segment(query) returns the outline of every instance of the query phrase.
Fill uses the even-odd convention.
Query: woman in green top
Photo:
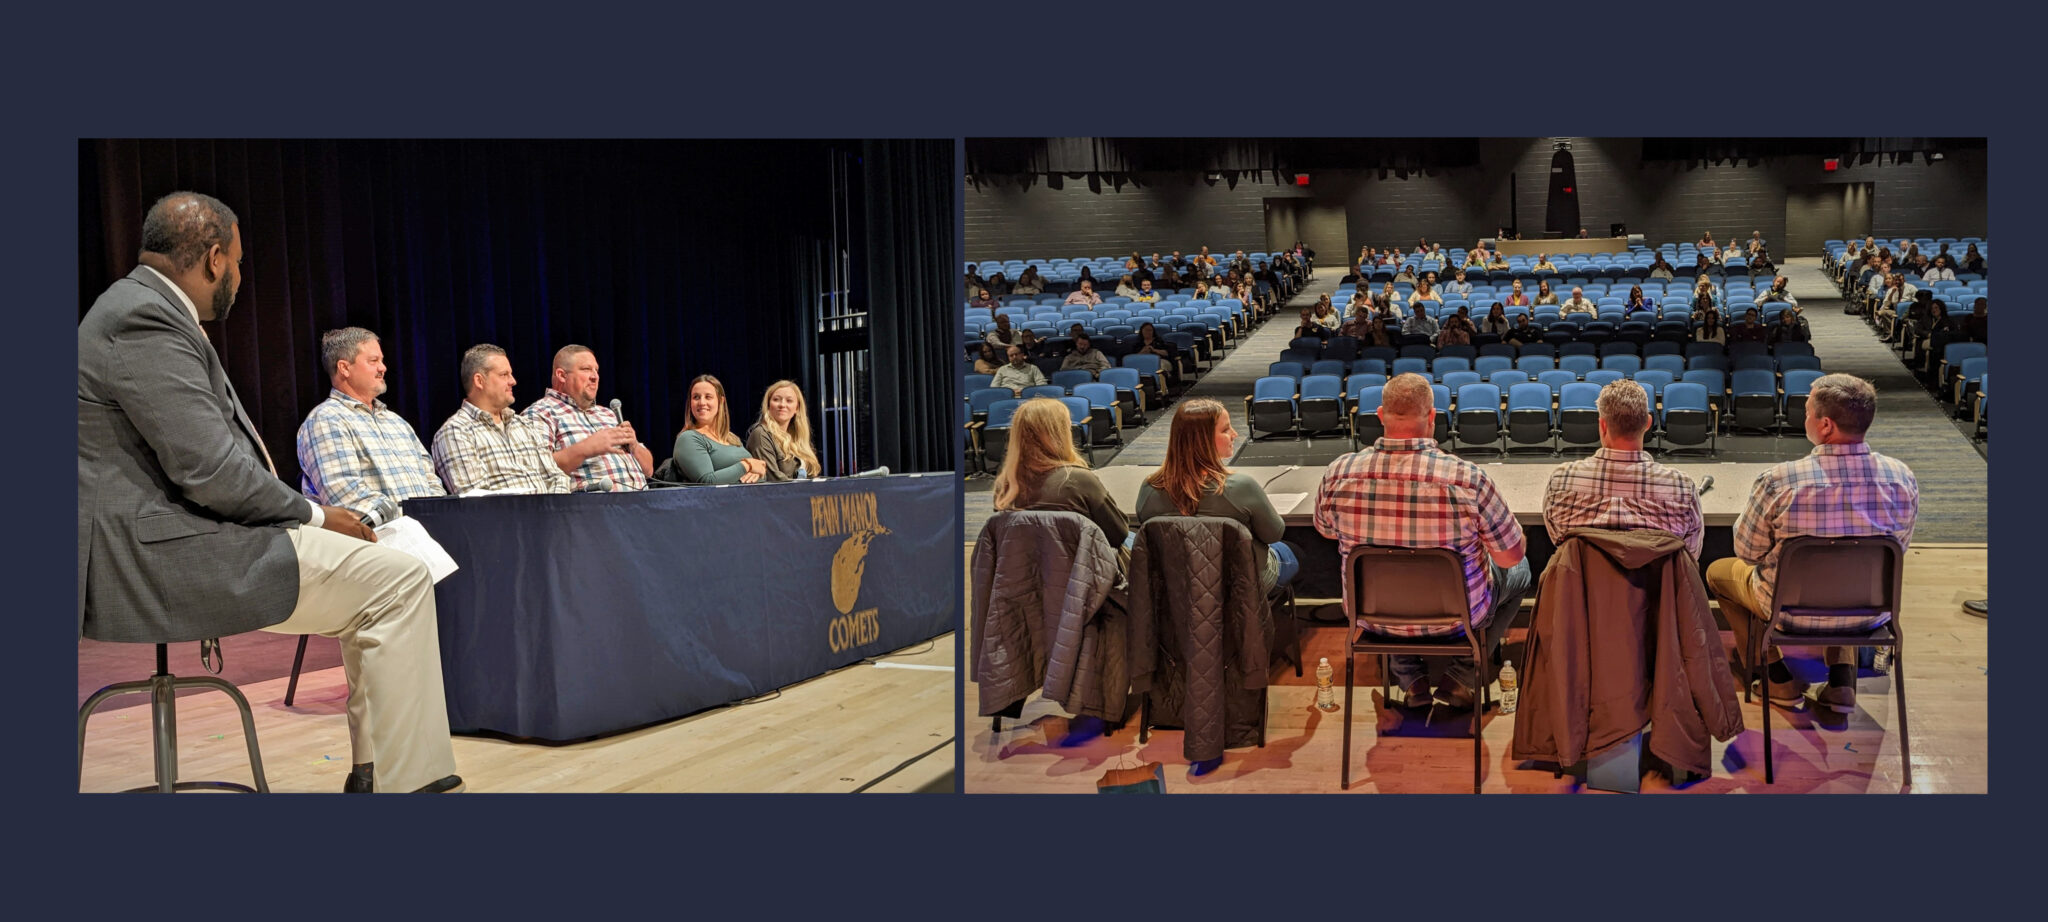
[[[1261,588],[1270,592],[1278,584],[1292,582],[1299,569],[1296,549],[1281,540],[1286,526],[1258,482],[1246,475],[1232,472],[1223,465],[1238,435],[1226,408],[1213,398],[1185,398],[1174,415],[1165,464],[1140,487],[1135,515],[1140,529],[1151,517],[1172,515],[1228,517],[1247,525],[1255,537],[1270,549],[1261,571]]]
[[[753,483],[762,480],[766,470],[766,463],[754,458],[731,431],[725,392],[721,382],[713,376],[702,375],[692,380],[688,402],[689,425],[676,437],[673,456],[675,468],[687,482],[705,484]]]

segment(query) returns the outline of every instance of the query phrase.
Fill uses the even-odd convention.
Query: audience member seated
[[[571,480],[556,463],[546,427],[511,411],[515,381],[505,350],[492,344],[478,344],[465,352],[460,365],[467,392],[462,407],[439,428],[431,444],[435,470],[451,494],[461,495],[476,490],[523,493],[569,493]]]
[[[1705,231],[1700,239],[1695,244],[1696,248],[1703,251],[1712,248],[1718,248],[1710,231]]]
[[[1421,302],[1434,302],[1441,305],[1443,301],[1442,296],[1435,291],[1430,280],[1426,278],[1419,282],[1414,295],[1409,299],[1411,308],[1418,308]]]
[[[296,451],[301,469],[301,492],[316,503],[348,510],[373,529],[400,516],[404,499],[445,495],[445,488],[434,471],[432,459],[410,425],[378,398],[386,389],[386,368],[378,337],[367,329],[348,327],[323,334],[320,357],[330,375],[330,396],[315,406],[297,432]]]
[[[1505,255],[1495,252],[1491,257],[1487,265],[1488,271],[1494,271],[1509,270],[1511,266]]]
[[[1469,315],[1469,307],[1461,305],[1454,315],[1443,321],[1438,341],[1438,346],[1470,345],[1477,330]]]
[[[654,467],[651,451],[638,441],[636,431],[609,408],[596,403],[600,370],[594,354],[588,347],[572,344],[559,349],[553,360],[550,388],[523,413],[546,431],[556,464],[571,477],[571,490],[637,491],[645,489]]]
[[[1027,510],[1076,512],[1087,517],[1099,527],[1108,543],[1118,550],[1118,583],[1127,572],[1130,554],[1128,520],[1073,446],[1071,416],[1063,403],[1044,398],[1025,401],[1013,417],[1007,451],[994,483],[993,507],[996,511]]]
[[[1414,284],[1418,279],[1412,265],[1403,265],[1400,270],[1393,279],[1393,283],[1401,283]]]
[[[1030,356],[1019,346],[1009,346],[1007,353],[1008,363],[994,374],[990,386],[1010,388],[1015,396],[1021,397],[1024,388],[1047,384],[1047,380],[1043,372],[1029,361]]]
[[[1978,297],[1973,302],[1972,313],[1961,321],[1960,332],[1969,341],[1988,344],[1988,298]]]
[[[1141,292],[1131,273],[1126,272],[1121,277],[1115,291],[1115,295],[1135,300]]]
[[[1179,387],[1183,370],[1182,359],[1177,345],[1160,337],[1154,324],[1148,321],[1139,326],[1137,332],[1137,343],[1131,354],[1147,354],[1159,357],[1169,380],[1169,387]],[[1193,371],[1191,366],[1185,370]]]
[[[1497,301],[1491,306],[1487,315],[1481,323],[1479,331],[1500,336],[1506,341],[1510,332],[1514,328],[1514,324],[1506,315],[1503,304]]]
[[[1505,306],[1532,306],[1533,302],[1523,289],[1523,285],[1521,279],[1515,279],[1512,284],[1510,293],[1502,300]],[[1544,283],[1546,291],[1548,283]]]
[[[1135,520],[1140,529],[1150,518],[1173,515],[1225,517],[1247,525],[1255,538],[1269,547],[1260,574],[1261,589],[1270,593],[1276,586],[1292,582],[1299,569],[1299,554],[1292,545],[1282,541],[1286,526],[1259,483],[1247,475],[1230,471],[1223,462],[1232,452],[1238,434],[1224,405],[1211,398],[1187,398],[1175,409],[1164,464],[1139,487]]]
[[[1778,324],[1769,324],[1768,343],[1774,347],[1783,342],[1797,342],[1804,343],[1812,341],[1810,327],[1797,311],[1787,310],[1781,313]]]
[[[1403,335],[1422,335],[1431,337],[1433,342],[1439,331],[1439,326],[1437,321],[1429,316],[1428,311],[1419,309],[1413,311],[1409,314],[1402,327]]]
[[[1010,314],[995,314],[995,328],[984,334],[984,340],[1000,349],[1018,342],[1018,331],[1011,326]]]
[[[1701,298],[1705,296],[1707,305],[1717,310],[1724,306],[1721,289],[1713,283],[1709,276],[1702,274],[1694,284],[1692,297],[1695,310],[1701,306]]]
[[[1392,281],[1383,284],[1378,296],[1386,300],[1400,313],[1405,316],[1408,311],[1404,304],[1405,298],[1401,291],[1396,288]]]
[[[1713,271],[1713,263],[1703,251],[1696,257],[1695,272],[1696,276],[1703,278]]]
[[[1160,299],[1160,295],[1153,287],[1153,283],[1149,280],[1145,280],[1138,283],[1138,290],[1132,301],[1146,303],[1157,303]]]
[[[1560,306],[1562,315],[1583,314],[1594,317],[1598,317],[1598,306],[1592,301],[1585,298],[1581,287],[1574,287],[1570,298],[1565,300]]]
[[[1467,279],[1467,274],[1463,269],[1459,269],[1455,273],[1452,281],[1444,284],[1441,289],[1447,297],[1455,299],[1463,299],[1469,297],[1473,287]]]
[[[1601,447],[1591,457],[1557,466],[1548,480],[1543,504],[1545,525],[1554,547],[1563,545],[1567,532],[1586,527],[1619,530],[1656,529],[1679,537],[1696,562],[1700,555],[1704,528],[1703,517],[1695,483],[1688,475],[1655,462],[1642,447],[1651,422],[1651,407],[1645,389],[1626,378],[1603,386],[1597,401]]]
[[[1061,370],[1086,370],[1096,377],[1113,366],[1107,356],[1101,351],[1092,347],[1091,337],[1084,332],[1074,337],[1074,350],[1065,356],[1061,366]]]
[[[718,379],[709,375],[700,375],[691,382],[688,399],[689,425],[678,434],[674,444],[673,462],[674,472],[683,482],[703,484],[755,483],[766,477],[767,462],[754,457],[731,431],[729,411],[725,391]]]
[[[822,476],[819,459],[814,448],[803,395],[794,381],[780,380],[770,385],[765,392],[759,417],[747,432],[744,447],[765,465],[763,479],[773,482],[785,482]]]
[[[1374,338],[1374,329],[1384,329],[1379,319],[1374,316],[1370,301],[1361,298],[1353,300],[1350,305],[1351,311],[1349,316],[1338,330],[1338,335],[1357,338],[1363,346]]]
[[[969,352],[974,355],[974,367],[975,373],[993,375],[1002,365],[1002,360],[996,351],[996,346],[986,341],[983,341],[969,348]],[[1031,331],[1025,330],[1024,334],[1029,335]]]
[[[1094,290],[1093,280],[1084,279],[1079,281],[1077,289],[1064,299],[1064,304],[1083,304],[1091,306],[1100,306],[1103,300]]]
[[[1916,299],[1919,289],[1911,283],[1900,273],[1892,273],[1883,277],[1884,283],[1881,294],[1877,299],[1864,301],[1864,313],[1874,321],[1888,339],[1898,319],[1898,313],[1902,304],[1909,305]]]
[[[1984,257],[1979,251],[1975,243],[1971,243],[1967,247],[1962,259],[1961,264],[1964,272],[1982,275],[1986,274],[1986,265]]]
[[[986,286],[986,282],[978,273],[976,264],[969,264],[964,273],[964,297],[970,300],[977,298]]]
[[[1028,358],[1040,358],[1046,356],[1049,345],[1046,341],[1039,339],[1034,331],[1030,329],[1019,330],[1017,345],[1023,348]],[[991,349],[997,349],[991,355],[1005,358],[1007,347],[998,348],[992,346]],[[1000,369],[1001,363],[999,362],[992,367]],[[994,370],[985,373],[993,374]],[[976,370],[980,373],[978,364]]]
[[[1736,243],[1732,241],[1721,251],[1717,261],[1725,265],[1729,260],[1738,259],[1746,259],[1747,253]]]
[[[986,286],[977,290],[976,297],[969,301],[968,308],[993,311],[1001,305]]]
[[[1327,467],[1317,493],[1314,518],[1318,533],[1338,541],[1341,555],[1360,545],[1448,548],[1462,557],[1471,623],[1496,644],[1504,631],[1487,631],[1485,626],[1513,615],[1530,583],[1522,529],[1490,478],[1475,464],[1440,450],[1433,438],[1435,411],[1430,381],[1418,374],[1396,375],[1384,388],[1378,415],[1386,432],[1369,449],[1340,456]],[[1483,678],[1471,657],[1455,657],[1450,664],[1437,696],[1456,709],[1474,706]],[[1411,706],[1431,703],[1427,664],[1421,656],[1394,656],[1391,665],[1393,679],[1406,693]],[[1388,631],[1413,636],[1460,633],[1462,629],[1413,628]],[[1492,655],[1491,644],[1481,652]]]
[[[1519,346],[1542,342],[1545,330],[1531,323],[1531,314],[1516,314],[1513,326],[1506,335],[1506,340]]]
[[[1727,329],[1721,322],[1721,313],[1710,304],[1696,304],[1692,319],[1693,327],[1691,337],[1694,342],[1727,344]]]
[[[1013,294],[1013,286],[1006,278],[1004,273],[998,272],[988,278],[986,287],[991,294],[997,297]]]
[[[1631,317],[1638,312],[1649,312],[1654,320],[1657,305],[1655,300],[1646,296],[1640,285],[1633,285],[1624,305],[1624,314]]]
[[[1947,281],[1955,281],[1955,273],[1950,266],[1948,256],[1937,256],[1929,267],[1920,274],[1922,282]]]
[[[1669,280],[1675,278],[1675,270],[1665,259],[1660,252],[1654,258],[1647,277],[1655,279]]]
[[[1794,312],[1801,310],[1797,300],[1789,291],[1789,279],[1784,276],[1776,276],[1771,286],[1757,293],[1753,300],[1753,304],[1760,305],[1771,302],[1783,302]]]
[[[1012,289],[1012,293],[1018,295],[1034,295],[1043,294],[1045,287],[1045,279],[1039,274],[1037,266],[1033,265],[1026,267]]]
[[[1512,294],[1521,298],[1520,303],[1511,299],[1507,303],[1511,305],[1519,303],[1525,305],[1560,305],[1560,297],[1553,291],[1549,280],[1539,280],[1537,284],[1537,291],[1533,299],[1524,296],[1522,280],[1516,279],[1512,285]]]
[[[1539,254],[1537,259],[1530,268],[1534,271],[1546,271],[1555,272],[1560,271],[1556,265],[1548,258],[1547,254]]]
[[[1160,286],[1169,289],[1178,289],[1188,287],[1187,279],[1181,275],[1175,265],[1167,264],[1160,270],[1158,282]]]
[[[1752,307],[1745,310],[1742,321],[1730,327],[1727,334],[1728,342],[1751,342],[1768,343],[1768,331],[1762,323],[1759,309]]]
[[[1913,531],[1919,499],[1916,479],[1906,464],[1870,450],[1864,440],[1876,412],[1875,391],[1869,382],[1851,375],[1830,374],[1814,381],[1805,407],[1804,432],[1815,447],[1808,457],[1775,465],[1756,479],[1748,505],[1732,529],[1735,556],[1717,560],[1707,568],[1706,581],[1745,656],[1751,634],[1769,621],[1781,542],[1797,536],[1890,536],[1906,547]],[[1824,654],[1830,670],[1826,687],[1816,695],[1816,704],[1846,714],[1855,710],[1856,657],[1853,647],[1829,647]],[[1807,686],[1787,670],[1777,649],[1767,651],[1766,693],[1773,704],[1793,709],[1804,703]],[[1844,630],[1853,625],[1812,625],[1788,615],[1789,628]]]

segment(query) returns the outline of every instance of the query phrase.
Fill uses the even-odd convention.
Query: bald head
[[[237,218],[229,207],[213,197],[201,193],[182,191],[168,194],[157,201],[146,214],[143,226],[141,253],[165,256],[173,270],[181,273],[192,269],[212,247],[229,248]]]
[[[1400,439],[1426,437],[1434,430],[1434,395],[1429,379],[1411,372],[1394,376],[1383,388],[1381,406],[1377,413],[1385,428],[1387,437]]]
[[[592,353],[591,348],[576,344],[564,345],[554,356],[552,367],[559,371],[567,371],[572,370],[576,367],[578,356]]]

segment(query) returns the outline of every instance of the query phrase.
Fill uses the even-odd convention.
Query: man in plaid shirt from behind
[[[1640,384],[1623,378],[1603,386],[1597,401],[1601,446],[1592,457],[1559,465],[1548,480],[1544,502],[1545,525],[1554,546],[1561,546],[1570,530],[1589,527],[1619,530],[1656,529],[1679,536],[1696,561],[1702,549],[1703,521],[1697,488],[1690,476],[1652,461],[1641,446],[1650,422],[1648,395]]]
[[[1799,536],[1855,537],[1890,536],[1907,546],[1917,517],[1917,481],[1906,464],[1870,450],[1864,440],[1875,413],[1875,392],[1870,382],[1850,375],[1830,374],[1815,380],[1806,405],[1805,434],[1815,447],[1808,457],[1775,465],[1756,479],[1748,505],[1734,526],[1733,545],[1736,557],[1716,560],[1705,574],[1709,590],[1718,599],[1740,649],[1747,650],[1748,636],[1769,618],[1769,600],[1773,599],[1781,542]],[[1843,713],[1854,712],[1856,665],[1853,647],[1827,647],[1828,685],[1815,695],[1817,704]],[[1776,649],[1767,652],[1766,692],[1772,703],[1795,709],[1805,700],[1806,685],[1790,674]],[[1816,623],[1788,616],[1786,623],[1792,630],[1845,631],[1874,628],[1879,621],[1854,624]]]
[[[1370,449],[1338,457],[1325,471],[1317,493],[1315,521],[1319,533],[1337,540],[1343,554],[1360,545],[1453,549],[1462,560],[1471,622],[1484,634],[1493,634],[1487,655],[1502,633],[1485,627],[1513,615],[1531,581],[1522,530],[1492,481],[1474,464],[1439,450],[1433,437],[1435,410],[1430,381],[1418,374],[1402,374],[1385,385],[1378,415],[1386,430]],[[1482,679],[1477,665],[1470,657],[1455,657],[1436,696],[1455,708],[1471,707]],[[1432,704],[1426,662],[1421,656],[1394,656],[1390,671],[1412,707]],[[1388,628],[1380,633],[1416,636],[1463,631],[1462,629]]]
[[[378,398],[386,391],[385,366],[378,337],[366,328],[348,327],[323,333],[320,353],[332,385],[330,395],[310,412],[297,434],[296,449],[302,473],[301,491],[315,502],[351,510],[373,528],[398,518],[404,499],[446,495],[429,454],[410,425]]]

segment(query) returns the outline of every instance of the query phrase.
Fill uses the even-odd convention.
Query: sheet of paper
[[[420,523],[409,517],[402,516],[375,529],[378,544],[413,556],[427,565],[433,580],[437,583],[458,569],[458,565]]]
[[[1306,493],[1268,493],[1268,498],[1277,513],[1283,516],[1290,514],[1310,495]]]

